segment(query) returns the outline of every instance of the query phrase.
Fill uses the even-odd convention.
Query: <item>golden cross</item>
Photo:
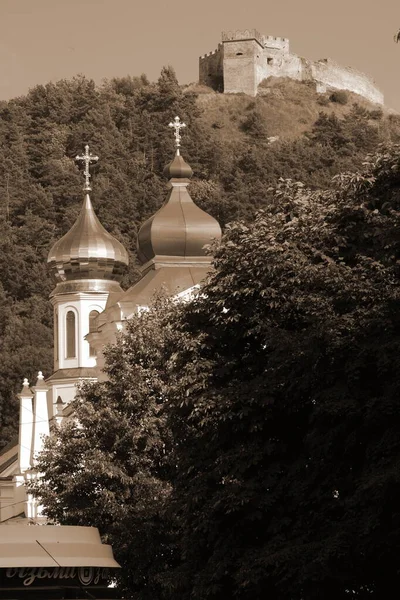
[[[91,191],[90,180],[91,175],[89,171],[90,163],[99,161],[99,157],[92,155],[89,151],[89,145],[85,144],[85,152],[82,156],[76,155],[75,160],[84,162],[85,166],[84,172],[85,178],[85,182],[84,191]]]
[[[175,129],[174,135],[175,137],[175,142],[177,149],[177,154],[179,155],[180,142],[181,140],[180,129],[186,127],[186,124],[182,122],[181,124],[180,119],[177,115],[174,119],[174,122],[169,122],[169,127],[171,127]]]

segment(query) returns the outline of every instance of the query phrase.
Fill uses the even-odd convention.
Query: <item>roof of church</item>
[[[164,169],[164,174],[170,179],[169,184],[170,190],[162,207],[141,226],[138,236],[138,255],[143,264],[141,279],[123,293],[110,296],[105,311],[107,321],[120,320],[128,317],[140,307],[150,305],[157,291],[170,296],[177,295],[202,283],[209,271],[212,258],[205,247],[221,237],[221,229],[217,221],[210,215],[195,205],[187,189],[193,171],[180,154],[179,145],[179,128],[186,126],[176,117],[174,123],[169,124],[178,130],[175,136],[177,143],[176,153],[173,159]]]
[[[85,178],[85,195],[81,211],[76,221],[69,231],[59,240],[54,244],[49,253],[48,260],[52,273],[59,282],[82,280],[99,280],[120,281],[129,261],[128,254],[124,246],[107,231],[101,224],[94,211],[89,194],[91,190],[90,181],[91,176],[89,170],[90,164],[97,161],[98,157],[91,154],[86,144],[84,156],[76,156],[76,160],[81,161],[85,164],[84,174]]]
[[[3,447],[0,452],[0,480],[4,481],[11,479],[16,467],[18,466],[18,456],[19,450],[18,441],[18,437],[14,437],[5,447]]]
[[[73,368],[60,369],[54,372],[51,376],[46,379],[46,382],[57,380],[71,379],[88,378],[96,378],[96,367],[79,367]]]
[[[204,263],[204,265],[198,265],[194,266],[186,265],[178,265],[162,267],[150,270],[119,299],[119,302],[122,307],[126,303],[132,304],[132,313],[136,307],[149,306],[157,293],[163,293],[167,296],[173,296],[195,287],[204,281],[210,268],[210,263]]]
[[[6,471],[8,467],[18,460],[18,447],[16,446],[17,453],[8,458],[7,460],[0,465],[0,475]]]
[[[18,436],[15,436],[9,443],[0,450],[0,457],[18,444]]]
[[[123,245],[110,234],[101,224],[95,213],[88,192],[85,196],[80,214],[71,229],[59,240],[52,247],[48,256],[48,263],[53,274],[58,281],[65,281],[87,279],[102,279],[118,281],[122,278],[125,268],[129,261],[128,254]]]
[[[216,219],[198,207],[193,201],[187,189],[193,172],[180,154],[180,140],[179,129],[186,126],[176,117],[175,122],[169,124],[176,129],[175,135],[177,148],[174,158],[164,169],[164,173],[169,179],[170,190],[162,207],[141,226],[138,236],[138,256],[142,263],[146,263],[152,260],[156,262],[165,260],[165,257],[174,258],[176,262],[207,256],[206,246],[221,237],[221,229]]]

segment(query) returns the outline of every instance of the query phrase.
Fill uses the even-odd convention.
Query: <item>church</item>
[[[205,247],[221,237],[221,229],[217,221],[193,202],[188,189],[193,172],[180,153],[181,130],[185,125],[177,116],[169,125],[174,131],[176,151],[172,160],[163,170],[168,182],[168,192],[162,207],[142,225],[138,233],[137,250],[141,266],[141,278],[125,292],[120,283],[128,262],[128,253],[121,243],[104,228],[95,214],[91,201],[90,165],[99,158],[91,154],[86,144],[84,154],[75,158],[83,162],[85,179],[83,204],[79,216],[69,231],[53,245],[48,254],[48,265],[55,282],[50,298],[54,311],[54,371],[46,380],[40,371],[33,387],[25,378],[19,397],[20,405],[18,444],[10,443],[0,452],[0,522],[40,523],[43,519],[36,501],[26,492],[25,481],[38,476],[35,466],[35,457],[43,448],[43,439],[72,412],[70,404],[81,381],[101,381],[105,376],[102,370],[104,364],[103,347],[114,342],[118,333],[124,330],[124,323],[135,314],[148,309],[155,294],[162,289],[168,295],[183,299],[189,297],[201,284],[210,269],[212,257],[206,252]]]

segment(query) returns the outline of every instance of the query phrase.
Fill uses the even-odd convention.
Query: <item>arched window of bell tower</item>
[[[66,313],[66,359],[72,358],[76,358],[76,317],[74,311],[70,310]]]

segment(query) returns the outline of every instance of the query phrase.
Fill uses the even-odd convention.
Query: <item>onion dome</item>
[[[129,260],[127,252],[122,244],[111,235],[101,224],[95,213],[88,193],[91,189],[89,167],[92,162],[96,162],[99,158],[89,153],[89,146],[85,145],[85,154],[76,157],[76,160],[82,161],[85,165],[84,175],[85,179],[85,185],[83,189],[86,193],[81,211],[76,221],[70,230],[58,241],[54,244],[49,253],[48,260],[51,272],[59,282],[66,282],[84,280],[95,280],[120,281],[122,277]],[[93,286],[88,285],[87,291]]]
[[[138,236],[138,254],[142,264],[149,261],[172,262],[189,262],[196,259],[205,260],[210,259],[204,247],[221,237],[221,230],[217,221],[210,215],[201,209],[194,203],[187,190],[190,178],[193,173],[191,168],[184,160],[180,154],[179,147],[180,138],[179,129],[185,125],[176,117],[174,122],[169,125],[175,128],[175,135],[177,148],[175,158],[164,168],[164,173],[170,180],[170,191],[162,207],[141,226]]]
[[[52,247],[48,256],[48,262],[52,273],[58,281],[62,282],[66,281],[88,279],[100,279],[120,281],[128,263],[128,254],[123,245],[110,234],[101,224],[94,211],[89,194],[86,194],[80,214],[71,229],[59,240]]]
[[[181,155],[177,152],[173,160],[165,167],[163,172],[164,176],[169,179],[176,178],[185,178],[190,179],[193,174],[191,167],[186,163]]]

